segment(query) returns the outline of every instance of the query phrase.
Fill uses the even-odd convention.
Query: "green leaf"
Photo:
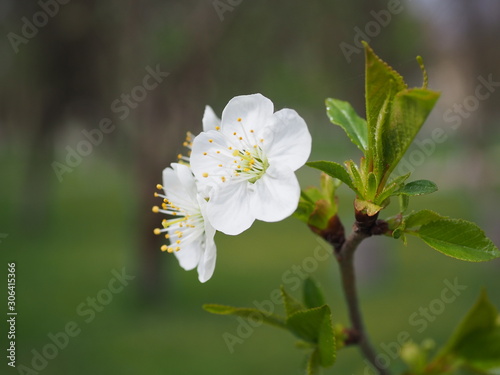
[[[411,228],[420,227],[423,225],[437,220],[447,218],[433,211],[425,209],[425,210],[416,211],[411,213],[404,218],[406,228]]]
[[[304,280],[303,287],[303,297],[304,303],[306,307],[311,308],[319,307],[325,304],[324,297],[322,291],[316,282],[312,277],[309,277]]]
[[[316,348],[311,353],[307,362],[306,370],[306,374],[309,375],[315,375],[319,373],[320,363],[320,357],[318,349]]]
[[[336,199],[335,197],[337,188],[341,185],[341,181],[330,176],[323,172],[322,172],[320,176],[320,185],[322,194],[324,198],[330,202],[335,205],[335,214],[337,209],[336,204]]]
[[[368,132],[368,154],[369,164],[373,165],[375,174],[380,177],[382,172],[378,170],[385,167],[382,164],[382,150],[380,150],[380,143],[376,140],[381,138],[378,130],[386,120],[395,94],[407,87],[402,77],[394,70],[377,56],[367,43],[364,43],[365,49],[365,84],[366,112]]]
[[[333,327],[331,315],[330,313],[324,315],[321,325],[318,340],[318,347],[321,367],[327,367],[331,366],[335,363],[336,357],[336,348],[335,333]]]
[[[382,152],[378,153],[383,157],[382,164],[388,167],[385,175],[389,175],[396,166],[405,153],[430,113],[439,97],[439,93],[426,89],[413,88],[415,89],[406,89],[396,94],[390,110],[390,116],[389,121],[385,121],[380,129],[382,144]]]
[[[310,193],[312,189],[316,191],[314,194],[318,193],[317,194],[321,195],[317,188],[313,187],[311,188],[304,190],[306,191],[301,190],[300,197],[301,199],[310,203],[314,205],[314,204],[316,200],[311,197],[311,193]]]
[[[319,307],[295,312],[286,319],[286,324],[290,331],[303,340],[314,343],[318,343],[319,333],[322,327],[324,317],[327,316],[331,317],[330,308],[326,305]]]
[[[483,231],[475,224],[464,220],[450,219],[439,219],[422,225],[419,230],[414,233],[430,246],[446,255],[462,260],[476,262],[491,260],[500,257],[500,252],[490,239],[486,237]]]
[[[250,320],[261,319],[265,323],[282,328],[287,328],[284,318],[275,314],[270,314],[264,311],[259,310],[254,308],[240,308],[229,306],[214,304],[206,304],[202,307],[207,311],[214,314],[225,315],[233,315],[242,317]]]
[[[281,287],[281,294],[285,308],[287,318],[288,317],[295,313],[306,309],[304,305],[286,292],[283,285]]]
[[[334,206],[333,208],[327,200],[321,199],[316,202],[313,212],[311,214],[307,223],[310,226],[321,230],[327,228],[330,218],[335,215],[336,211]]]
[[[400,176],[397,177],[391,180],[385,187],[382,193],[378,196],[377,197],[375,203],[381,204],[383,202],[388,198],[393,195],[395,191],[399,190],[403,185],[403,184],[410,175],[412,173],[408,173],[408,174]]]
[[[357,146],[364,154],[368,147],[368,134],[366,121],[362,118],[358,116],[352,106],[348,102],[329,98],[331,99],[326,99],[327,114],[330,120],[333,124],[338,125],[343,128],[352,142],[357,145]]]
[[[365,199],[370,201],[374,199],[377,191],[378,185],[378,183],[375,175],[373,172],[369,172],[367,179],[367,181],[365,193]]]
[[[357,192],[364,192],[364,186],[359,169],[355,162],[351,160],[347,161],[345,161],[345,165],[348,173],[353,184],[356,189]]]
[[[368,149],[367,156],[370,160],[369,164],[377,177],[377,180],[382,182],[386,180],[399,162],[421,127],[438,99],[439,93],[426,89],[426,75],[424,69],[424,87],[409,89],[401,76],[375,54],[368,44],[364,42],[366,61],[366,78],[365,87],[368,136]],[[420,59],[419,64],[423,67]]]
[[[356,192],[356,189],[351,180],[347,172],[344,167],[337,163],[328,161],[314,161],[306,163],[307,166],[320,170],[324,172],[330,176],[338,179],[343,182],[352,189]]]
[[[470,365],[483,370],[487,370],[493,368],[500,367],[500,328],[498,326],[492,329],[484,330],[473,333],[467,336],[463,342],[454,349],[455,355],[466,361]]]
[[[298,204],[298,206],[295,212],[294,212],[293,216],[302,221],[306,223],[308,223],[310,215],[311,215],[314,210],[314,204],[308,201],[303,200],[301,199]]]
[[[483,290],[477,301],[458,326],[448,341],[440,352],[438,357],[442,357],[455,351],[466,342],[468,337],[478,332],[491,331],[497,327],[496,322],[498,315],[497,309],[489,300],[485,291]]]
[[[400,189],[395,192],[394,191],[394,195],[400,195],[415,196],[429,194],[434,192],[438,190],[437,186],[434,182],[427,180],[417,180],[406,184]]]
[[[399,196],[400,212],[402,213],[406,212],[407,209],[409,204],[409,196],[403,194]]]

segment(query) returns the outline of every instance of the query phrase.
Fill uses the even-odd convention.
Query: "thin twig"
[[[358,344],[363,354],[366,358],[377,370],[382,375],[390,375],[389,371],[378,364],[376,360],[376,353],[369,339],[363,320],[357,294],[354,266],[354,252],[362,241],[372,234],[362,230],[356,225],[353,231],[338,250],[337,248],[336,255],[339,264],[342,280],[342,285],[348,308],[352,328],[358,338]]]

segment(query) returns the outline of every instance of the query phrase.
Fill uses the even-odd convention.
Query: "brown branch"
[[[385,233],[388,229],[386,221],[377,220],[377,215],[371,216],[357,212],[355,225],[352,232],[345,240],[343,236],[343,226],[338,218],[334,221],[338,224],[336,228],[332,228],[331,233],[341,233],[340,237],[329,236],[323,232],[323,237],[333,246],[340,270],[342,281],[342,286],[347,304],[350,321],[352,326],[349,330],[350,336],[350,340],[349,344],[355,344],[359,345],[361,351],[366,358],[381,375],[390,375],[389,371],[378,364],[376,360],[377,354],[369,339],[363,320],[356,287],[356,282],[354,266],[354,253],[363,240],[373,235],[377,235]],[[342,231],[338,230],[342,227]]]

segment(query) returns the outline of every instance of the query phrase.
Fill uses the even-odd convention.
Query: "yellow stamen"
[[[163,187],[161,184],[157,184],[156,187],[156,188],[160,190],[164,188]]]
[[[205,178],[209,177],[208,176],[208,173],[204,173],[201,175]]]
[[[157,235],[158,235],[162,232],[161,231],[159,228],[155,228],[154,230],[154,234]]]
[[[154,206],[152,209],[152,212],[157,213],[159,212],[159,207],[158,206]]]
[[[168,249],[167,245],[162,245],[161,247],[161,251],[163,251],[163,252],[168,250]]]
[[[237,121],[240,122],[243,120],[240,118],[238,118]]]

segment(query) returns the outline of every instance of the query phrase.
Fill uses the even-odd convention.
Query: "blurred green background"
[[[443,92],[440,101],[418,137],[421,142],[407,154],[411,164],[419,166],[412,178],[429,178],[440,186],[439,193],[412,199],[411,208],[431,208],[443,214],[475,221],[499,245],[500,162],[498,84],[479,90],[489,98],[477,99],[477,88],[482,79],[500,82],[498,4],[495,0],[358,1],[162,1],[94,1],[88,0],[25,2],[2,0],[0,4],[3,37],[0,42],[0,163],[2,174],[0,208],[0,302],[7,317],[7,262],[17,263],[17,364],[32,368],[32,360],[46,348],[51,359],[39,363],[41,371],[16,371],[7,366],[7,326],[2,318],[0,337],[1,356],[0,373],[58,374],[299,374],[304,357],[289,334],[266,326],[257,328],[230,352],[222,336],[226,332],[236,335],[239,323],[235,319],[210,315],[200,308],[206,302],[246,306],[269,299],[270,294],[283,283],[293,289],[290,271],[306,263],[320,244],[304,225],[291,218],[279,223],[257,223],[240,237],[217,235],[218,261],[213,279],[200,285],[195,272],[183,272],[172,255],[160,253],[160,243],[152,232],[162,218],[151,213],[155,184],[161,182],[161,170],[176,160],[186,131],[200,132],[204,105],[211,104],[218,114],[233,96],[259,92],[272,99],[276,108],[295,108],[307,122],[314,139],[311,160],[328,159],[340,162],[361,157],[339,128],[330,125],[325,115],[324,98],[333,97],[349,101],[364,115],[364,56],[354,42],[363,32],[376,52],[406,77],[410,85],[421,86],[421,73],[414,56],[422,54],[428,70],[430,87]],[[385,354],[404,330],[417,343],[430,336],[442,344],[484,287],[500,309],[499,261],[472,265],[443,256],[412,237],[407,247],[389,238],[373,238],[362,245],[357,257],[362,305],[372,340]],[[325,289],[336,322],[348,323],[336,265],[331,257],[309,268]],[[97,129],[103,117],[111,119],[115,127],[62,174],[55,173],[54,162],[66,164],[68,150],[82,149],[83,132]],[[454,301],[424,320],[427,328],[415,323],[415,315],[439,300],[448,280],[466,287]],[[339,352],[338,363],[327,374],[368,374],[356,347]],[[78,334],[54,353],[47,349],[51,335],[63,331],[70,321],[78,325]],[[170,73],[151,91],[139,91],[148,67]],[[341,215],[347,228],[352,220],[352,195],[344,186],[340,191]],[[123,271],[131,278],[120,292],[106,295],[109,281]],[[424,146],[435,128],[442,128],[448,138],[433,151]],[[304,168],[298,172],[303,187],[317,183],[318,173]],[[126,94],[148,94],[121,112],[116,107]],[[88,298],[105,298],[106,306],[90,307]],[[392,369],[402,369],[400,359],[390,359]]]

